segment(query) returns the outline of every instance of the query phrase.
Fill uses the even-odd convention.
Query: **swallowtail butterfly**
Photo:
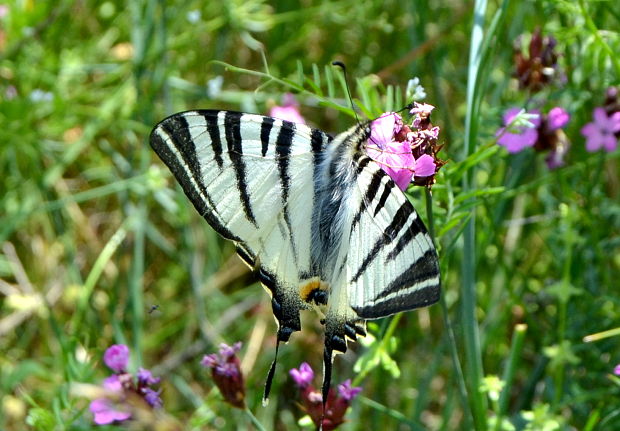
[[[300,310],[319,306],[324,314],[325,327],[323,393],[324,401],[329,390],[333,355],[347,351],[347,340],[365,334],[365,321],[432,304],[439,299],[440,281],[437,253],[424,225],[412,205],[390,177],[366,154],[365,146],[370,136],[370,122],[359,124],[334,137],[308,126],[259,115],[219,110],[198,110],[178,113],[165,119],[155,126],[150,137],[151,146],[172,172],[197,210],[220,235],[234,242],[240,258],[257,271],[258,277],[271,296],[272,309],[278,324],[276,354],[280,342],[287,342],[292,333],[300,330]],[[265,390],[265,401],[268,396],[276,364],[275,359],[268,374]]]

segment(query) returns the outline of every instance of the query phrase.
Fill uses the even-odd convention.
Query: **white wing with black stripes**
[[[346,340],[364,334],[363,321],[431,304],[439,298],[439,271],[437,255],[431,239],[411,204],[381,167],[366,155],[365,146],[370,134],[369,123],[356,126],[333,139],[319,130],[269,117],[235,112],[203,110],[176,114],[160,122],[151,133],[151,145],[173,173],[200,214],[224,237],[235,242],[239,255],[249,266],[257,268],[259,279],[272,295],[272,310],[278,322],[278,342],[288,340],[292,332],[300,330],[299,310],[315,305],[322,306],[325,313],[325,371],[323,388],[324,400],[329,389],[333,353],[346,351]],[[268,394],[276,364],[274,360],[267,379],[265,398]]]

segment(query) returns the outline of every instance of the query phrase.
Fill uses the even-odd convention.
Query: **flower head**
[[[434,174],[445,163],[437,158],[437,152],[442,148],[436,145],[439,131],[439,127],[433,127],[430,121],[430,113],[435,108],[431,105],[420,103],[414,103],[410,112],[414,117],[412,125],[404,125],[401,115],[390,112],[385,113],[371,123],[371,133],[366,146],[367,154],[379,164],[401,190],[405,190],[412,181],[417,185],[432,185],[434,181]]]
[[[245,391],[243,375],[240,368],[240,362],[236,355],[242,345],[240,341],[230,346],[223,343],[219,345],[219,353],[205,355],[200,363],[207,368],[211,369],[211,375],[216,385],[220,391],[225,401],[237,408],[245,408]]]
[[[292,94],[288,93],[283,96],[283,101],[282,106],[275,105],[270,109],[269,114],[272,117],[296,123],[305,124],[306,122],[299,110],[299,105],[295,98]]]
[[[111,369],[116,372],[121,372],[125,370],[128,364],[129,358],[129,349],[127,345],[120,344],[110,346],[105,352],[104,355],[104,361],[107,366]]]
[[[551,36],[542,36],[539,28],[534,31],[531,37],[528,51],[529,57],[523,53],[521,43],[521,37],[517,38],[514,48],[514,60],[516,69],[514,75],[518,80],[520,89],[528,89],[533,92],[539,91],[546,85],[550,84],[557,75],[557,64],[558,56],[554,50],[557,43],[555,39]]]
[[[619,364],[615,366],[614,370],[614,374],[618,376],[620,376],[620,364]]]
[[[528,115],[529,124],[523,121],[525,117],[521,108],[510,108],[505,113],[503,118],[504,126],[496,132],[497,140],[498,144],[505,147],[511,153],[517,153],[528,147],[534,146],[538,137],[538,127],[540,124],[540,113],[535,110],[524,113]]]
[[[618,147],[618,138],[614,135],[620,131],[620,111],[608,115],[606,111],[601,107],[596,107],[593,112],[593,121],[587,124],[581,129],[581,133],[586,139],[586,151],[593,152],[603,149],[610,153]]]
[[[328,431],[333,430],[345,422],[344,416],[353,399],[361,392],[361,388],[351,386],[351,380],[347,380],[338,386],[338,393],[330,389],[324,406],[323,401],[322,393],[313,386],[311,382],[314,376],[314,373],[310,365],[304,362],[300,365],[299,369],[291,369],[290,374],[300,390],[301,406],[305,413],[307,413],[317,427],[321,424],[323,430]]]
[[[314,372],[308,363],[303,362],[298,369],[292,368],[289,373],[299,388],[303,388],[309,385],[312,381],[314,377]]]
[[[351,381],[352,380],[348,379],[337,387],[341,397],[350,402],[352,400],[362,391],[362,387],[351,387]]]
[[[125,345],[113,345],[104,352],[104,363],[116,373],[104,379],[102,386],[107,392],[105,397],[93,400],[90,405],[90,410],[93,414],[95,423],[101,425],[124,421],[130,419],[135,409],[144,407],[144,402],[139,402],[137,406],[135,400],[143,399],[151,408],[162,408],[162,401],[160,397],[161,390],[155,391],[151,386],[160,382],[159,378],[154,377],[148,369],[140,368],[135,377],[126,371],[129,357],[129,348]]]

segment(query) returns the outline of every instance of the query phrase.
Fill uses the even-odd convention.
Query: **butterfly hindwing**
[[[357,178],[356,210],[351,227],[350,248],[348,263],[350,277],[346,283],[349,294],[349,304],[360,318],[371,319],[383,317],[399,312],[430,305],[438,300],[440,284],[438,259],[434,245],[421,219],[407,198],[377,163],[362,155],[357,166],[364,165]]]

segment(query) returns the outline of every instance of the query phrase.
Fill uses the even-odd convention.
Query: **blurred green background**
[[[253,429],[244,414],[226,405],[198,361],[222,342],[244,341],[241,356],[247,382],[247,404],[266,429],[297,429],[301,412],[288,370],[305,360],[320,371],[323,331],[314,313],[302,315],[303,330],[282,348],[270,406],[260,407],[263,383],[274,352],[275,328],[268,297],[234,253],[233,246],[219,238],[198,215],[146,142],[153,124],[176,111],[200,108],[232,109],[265,114],[287,92],[298,93],[302,113],[310,124],[334,134],[354,124],[338,71],[329,66],[334,59],[347,63],[357,108],[376,114],[392,107],[411,77],[419,77],[434,110],[433,123],[441,127],[442,157],[448,161],[433,189],[432,203],[419,188],[410,193],[415,206],[428,223],[431,210],[442,265],[443,303],[399,317],[386,343],[354,344],[346,355],[336,358],[334,384],[357,375],[352,367],[361,356],[379,361],[355,382],[364,387],[341,429],[609,429],[620,428],[619,380],[612,372],[620,357],[616,333],[585,343],[584,336],[620,327],[620,184],[617,152],[587,154],[579,130],[603,102],[606,87],[620,84],[620,9],[615,1],[343,1],[156,1],[19,1],[0,3],[0,405],[0,430],[93,428],[87,397],[75,393],[75,383],[99,384],[107,373],[100,356],[111,343],[126,343],[132,348],[132,367],[146,366],[162,377],[165,414],[188,429]],[[572,114],[566,133],[571,145],[565,166],[552,172],[533,150],[510,156],[494,142],[504,109],[529,105],[561,106]],[[513,44],[522,33],[525,41],[536,28],[556,39],[562,79],[536,95],[519,90],[514,79]],[[381,341],[391,320],[375,321],[369,331]]]

